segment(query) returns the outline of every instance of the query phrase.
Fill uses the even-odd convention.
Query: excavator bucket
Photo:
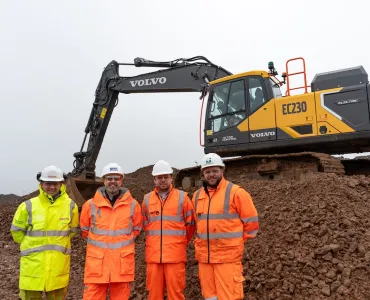
[[[103,182],[99,177],[94,180],[90,179],[75,178],[69,175],[68,174],[66,182],[67,193],[75,202],[80,209],[85,202],[93,197],[96,191],[99,187],[103,186]]]

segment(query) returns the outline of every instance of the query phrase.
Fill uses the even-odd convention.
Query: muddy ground
[[[246,281],[244,287],[246,295],[245,299],[262,300],[310,299],[314,300],[325,299],[370,299],[370,177],[360,176],[348,176],[340,177],[330,174],[318,173],[301,181],[256,181],[244,180],[242,176],[236,176],[228,179],[243,186],[252,196],[260,217],[260,230],[256,238],[247,242],[243,262]],[[17,205],[0,205],[0,242],[1,256],[0,273],[4,279],[0,281],[0,299],[17,299],[18,288],[19,248],[12,240],[9,231],[12,217]],[[71,276],[68,299],[81,299],[83,284],[83,272],[85,249],[85,242],[77,236],[73,241]],[[145,246],[144,237],[141,233],[136,244],[136,279],[131,299],[146,299],[144,250]],[[135,198],[141,202],[143,195],[152,189],[152,181],[150,175],[151,165],[127,176],[126,184],[132,192]],[[185,293],[186,299],[202,299],[197,276],[197,263],[194,259],[194,249],[192,243],[188,250],[187,283]]]

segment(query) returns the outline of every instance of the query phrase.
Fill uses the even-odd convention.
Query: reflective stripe
[[[140,226],[135,226],[134,225],[133,230],[140,231],[142,230],[142,227]]]
[[[86,231],[87,231],[91,228],[88,226],[84,227],[81,227],[81,230]]]
[[[26,236],[40,237],[45,236],[68,236],[70,233],[70,231],[59,231],[53,230],[47,231],[43,231],[39,230],[41,231],[28,231],[26,232]]]
[[[248,231],[250,232],[246,231],[244,232],[245,234],[252,235],[256,235],[258,231],[259,230],[254,230],[252,231]]]
[[[150,215],[149,217],[149,198],[151,193],[152,192],[148,193],[144,196],[144,202],[148,212],[147,216],[149,220]]]
[[[91,209],[90,211],[92,219],[93,227],[96,228],[96,207],[94,203],[92,202],[92,198],[90,201],[90,205]]]
[[[132,232],[132,228],[133,224],[132,226],[134,212],[135,208],[135,203],[136,202],[132,201],[130,209],[129,223],[129,227],[127,228],[130,230],[130,234]]]
[[[194,204],[195,208],[195,210],[196,212],[198,200],[200,193],[202,189],[200,189],[196,192],[195,201],[195,206]]]
[[[210,297],[204,299],[206,300],[218,300],[218,297],[217,296],[214,296]]]
[[[224,202],[224,214],[228,214],[229,212],[230,202],[230,198],[231,190],[233,186],[234,185],[230,182],[229,182],[226,188]]]
[[[254,216],[254,217],[247,218],[243,218],[241,219],[244,224],[247,223],[256,222],[260,221],[259,220],[258,216]]]
[[[87,241],[87,243],[95,246],[101,248],[118,249],[129,245],[133,243],[134,241],[134,239],[125,240],[120,242],[114,243],[109,243],[98,241],[88,238]]]
[[[208,217],[210,219],[214,219],[212,220],[219,219],[239,219],[239,215],[237,214],[223,213],[225,214],[209,214]],[[199,220],[206,220],[207,218],[207,214],[203,214],[198,217]]]
[[[184,216],[186,218],[191,216],[192,215],[192,211],[190,210],[188,210]]]
[[[11,227],[11,231],[21,231],[25,232],[28,231],[24,228],[22,228],[12,224]]]
[[[184,230],[162,230],[162,235],[173,236],[184,236],[186,235],[186,231]],[[152,236],[160,236],[161,234],[161,230],[148,230],[147,232],[146,230],[146,234]]]
[[[184,221],[182,217],[180,216],[170,216],[162,215],[162,220],[167,221],[181,222]],[[155,216],[150,218],[150,222],[159,221],[161,220],[161,216],[159,215],[160,216]]]
[[[90,232],[94,234],[108,236],[117,236],[126,234],[127,235],[132,233],[132,228],[125,228],[121,229],[113,230],[100,229],[96,227],[92,227],[94,228],[91,228]]]
[[[143,226],[147,226],[147,225],[149,222],[145,220],[144,222],[143,220]]]
[[[234,238],[238,238],[243,237],[243,232],[224,232],[220,233],[209,233],[209,239],[221,239]],[[207,240],[207,233],[202,233],[200,234],[198,233],[196,234],[199,239]]]
[[[48,251],[52,251],[52,250],[64,253],[69,255],[71,253],[71,249],[69,249],[65,247],[57,245],[46,245],[42,246],[26,250],[20,252],[20,255],[23,256],[30,254],[30,253]]]
[[[71,201],[70,206],[70,220],[72,223],[73,215],[73,210],[75,203],[72,199]]]
[[[32,202],[29,200],[28,200],[24,203],[26,204],[26,208],[28,213],[28,225],[32,225]]]
[[[184,201],[184,192],[180,190],[179,191],[179,196],[178,209],[177,216],[181,216],[182,214],[183,207]]]
[[[71,227],[70,230],[72,232],[78,232],[78,227]]]

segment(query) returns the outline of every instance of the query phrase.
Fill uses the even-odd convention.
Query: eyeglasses
[[[120,176],[109,176],[105,177],[106,180],[111,181],[117,181],[121,180],[122,177]]]

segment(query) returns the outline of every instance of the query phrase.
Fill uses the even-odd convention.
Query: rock
[[[343,285],[348,288],[350,287],[351,283],[350,279],[346,279],[343,281]]]
[[[321,237],[327,234],[329,230],[327,226],[325,224],[321,226],[319,232],[318,231],[318,236]]]
[[[341,282],[339,281],[334,281],[331,285],[330,290],[331,288],[331,292],[335,292],[341,285]]]
[[[280,263],[278,263],[275,269],[275,272],[278,274],[282,271],[283,265]]]
[[[328,285],[326,285],[322,287],[321,292],[323,294],[326,296],[330,296],[331,292],[330,290],[330,286]]]
[[[339,272],[342,272],[344,268],[344,265],[341,263],[339,263],[337,267]]]
[[[323,256],[321,257],[325,260],[328,261],[332,261],[333,257],[331,252],[329,252]]]
[[[351,273],[351,269],[349,268],[344,268],[342,272],[342,276],[343,280],[351,278],[350,277]]]
[[[344,286],[342,285],[337,289],[337,293],[339,293],[341,295],[347,295],[349,294],[349,290]]]
[[[356,251],[358,243],[357,245],[357,241],[353,241],[350,245],[349,249],[347,250],[351,253],[354,253]]]
[[[357,247],[357,249],[360,255],[364,256],[366,254],[366,250],[364,246],[365,245],[359,244]]]
[[[336,275],[336,270],[330,269],[332,270],[328,270],[330,271],[326,274],[326,278],[327,277],[331,279],[337,278],[336,277],[337,273]]]

